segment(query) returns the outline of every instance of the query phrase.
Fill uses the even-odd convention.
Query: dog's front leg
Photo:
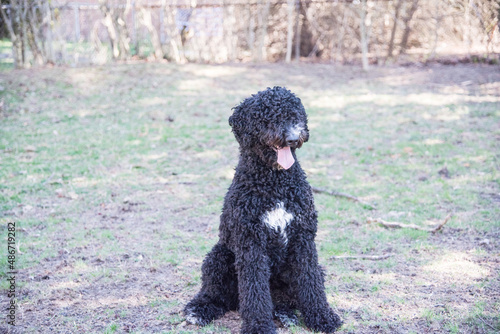
[[[299,234],[296,234],[295,238],[289,242],[290,246],[289,261],[295,274],[292,286],[298,299],[299,309],[303,315],[304,321],[307,327],[313,330],[328,333],[332,333],[342,325],[340,317],[332,310],[327,301],[325,291],[323,273],[318,263],[318,258],[316,248],[314,241],[314,233],[307,231],[303,231]]]
[[[238,277],[239,299],[239,311],[243,321],[241,329],[241,334],[272,334],[276,333],[275,327],[272,314],[273,306],[270,291],[270,274],[269,259],[264,245],[247,236],[239,238],[238,249],[235,253],[236,257],[236,268]]]

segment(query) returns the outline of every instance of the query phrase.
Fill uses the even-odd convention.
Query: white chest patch
[[[293,218],[293,215],[287,212],[284,208],[284,202],[279,202],[275,209],[266,212],[262,217],[263,221],[269,228],[274,230],[278,233],[285,239],[285,244],[287,241],[286,228]]]

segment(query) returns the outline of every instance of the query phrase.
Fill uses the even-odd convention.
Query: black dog
[[[263,334],[276,333],[273,317],[282,322],[285,326],[298,323],[295,309],[299,310],[306,326],[315,331],[334,332],[342,323],[338,315],[329,307],[324,290],[323,272],[318,264],[318,258],[314,240],[317,229],[317,215],[314,205],[312,191],[304,172],[296,161],[295,150],[308,140],[307,116],[299,98],[285,88],[275,87],[260,92],[245,100],[236,108],[228,121],[240,146],[240,157],[233,181],[225,197],[220,226],[219,241],[206,257],[202,266],[202,286],[200,291],[184,310],[187,321],[194,324],[205,325],[222,316],[229,310],[239,310],[243,321],[241,333]]]

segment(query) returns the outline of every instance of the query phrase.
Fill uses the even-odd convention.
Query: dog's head
[[[229,119],[229,123],[243,153],[252,152],[261,158],[263,162],[274,168],[287,169],[293,165],[295,149],[299,148],[309,139],[309,132],[307,126],[307,116],[300,99],[287,89],[280,87],[273,87],[253,95],[234,108],[233,114]]]

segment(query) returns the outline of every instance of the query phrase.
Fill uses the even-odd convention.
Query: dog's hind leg
[[[190,323],[203,326],[224,315],[227,311],[237,309],[238,305],[238,285],[234,265],[235,258],[233,253],[225,246],[217,243],[207,255],[202,266],[202,287],[200,291],[186,306],[184,310],[186,320]]]

